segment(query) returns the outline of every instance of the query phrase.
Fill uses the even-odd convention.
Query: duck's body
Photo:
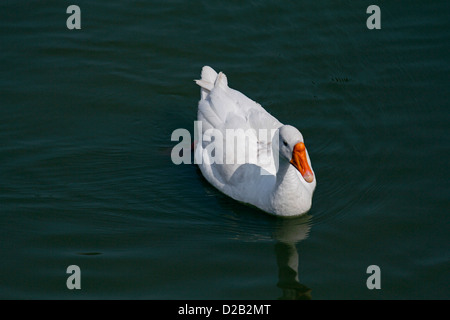
[[[217,189],[234,199],[257,207],[271,214],[282,216],[297,216],[306,212],[310,209],[316,181],[301,133],[293,127],[284,125],[266,111],[263,107],[236,90],[229,88],[226,76],[222,73],[217,74],[212,68],[205,66],[202,70],[202,79],[195,81],[202,87],[198,110],[198,119],[202,125],[202,137],[195,145],[195,157],[203,176]]]

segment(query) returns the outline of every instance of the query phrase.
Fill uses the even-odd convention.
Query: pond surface
[[[368,1],[223,1],[107,1],[80,1],[82,30],[67,30],[67,5],[54,1],[0,4],[2,49],[0,59],[0,297],[8,299],[275,299],[282,298],[343,299],[449,299],[449,150],[449,52],[448,1],[376,2],[381,10],[381,30],[369,30],[366,26]],[[193,80],[199,78],[202,65],[208,65],[227,74],[229,85],[255,100],[283,123],[294,125],[302,131],[318,181],[311,211],[304,217],[286,220],[274,217],[235,202],[210,186],[194,165],[174,165],[170,159],[172,131],[181,127],[193,132],[200,92]],[[81,268],[81,290],[68,290],[66,268],[72,264]],[[366,285],[369,265],[380,266],[381,290],[369,290]]]

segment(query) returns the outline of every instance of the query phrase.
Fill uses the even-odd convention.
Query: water
[[[449,282],[449,128],[449,30],[447,1],[376,2],[381,9],[381,30],[368,30],[366,25],[368,1],[255,1],[243,2],[115,1],[106,2],[80,1],[82,30],[66,29],[66,4],[55,1],[2,2],[0,9],[1,26],[0,85],[0,297],[26,299],[82,298],[159,299],[266,299],[289,298],[335,299],[450,299]],[[226,72],[230,86],[244,92],[283,122],[299,127],[304,136],[318,180],[311,211],[304,218],[286,220],[275,218],[232,201],[207,184],[194,165],[175,165],[170,161],[171,132],[178,127],[192,131],[200,92],[194,82],[204,64]],[[81,290],[67,290],[67,266],[78,265],[81,270]],[[381,290],[369,290],[366,285],[369,265],[381,267]]]

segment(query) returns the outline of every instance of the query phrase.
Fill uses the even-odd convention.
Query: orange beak
[[[294,147],[293,153],[292,154],[292,158],[290,162],[292,164],[296,167],[303,177],[306,182],[311,183],[314,179],[314,175],[308,163],[306,154],[306,150],[305,146],[303,142],[298,142]]]

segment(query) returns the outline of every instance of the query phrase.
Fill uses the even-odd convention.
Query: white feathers
[[[301,214],[308,210],[311,204],[311,199],[315,184],[307,184],[301,179],[301,175],[289,164],[289,160],[281,160],[279,170],[277,163],[279,156],[278,152],[274,147],[274,140],[278,146],[278,139],[279,128],[284,125],[267,112],[263,107],[240,92],[228,87],[228,80],[224,73],[215,71],[210,67],[204,66],[201,73],[201,80],[194,80],[201,88],[201,99],[198,105],[198,119],[202,124],[202,133],[206,138],[196,142],[196,155],[204,160],[199,165],[201,172],[210,183],[225,194],[239,201],[251,204],[271,214],[287,216]],[[245,162],[218,162],[215,158],[217,154],[223,155],[224,159],[230,155],[229,143],[237,139],[236,151],[244,154]],[[245,147],[239,146],[241,141],[246,141]],[[299,136],[292,139],[303,139],[297,129]],[[214,155],[211,151],[213,142],[215,150]],[[220,143],[215,139],[221,139]],[[231,131],[234,135],[230,136]]]

